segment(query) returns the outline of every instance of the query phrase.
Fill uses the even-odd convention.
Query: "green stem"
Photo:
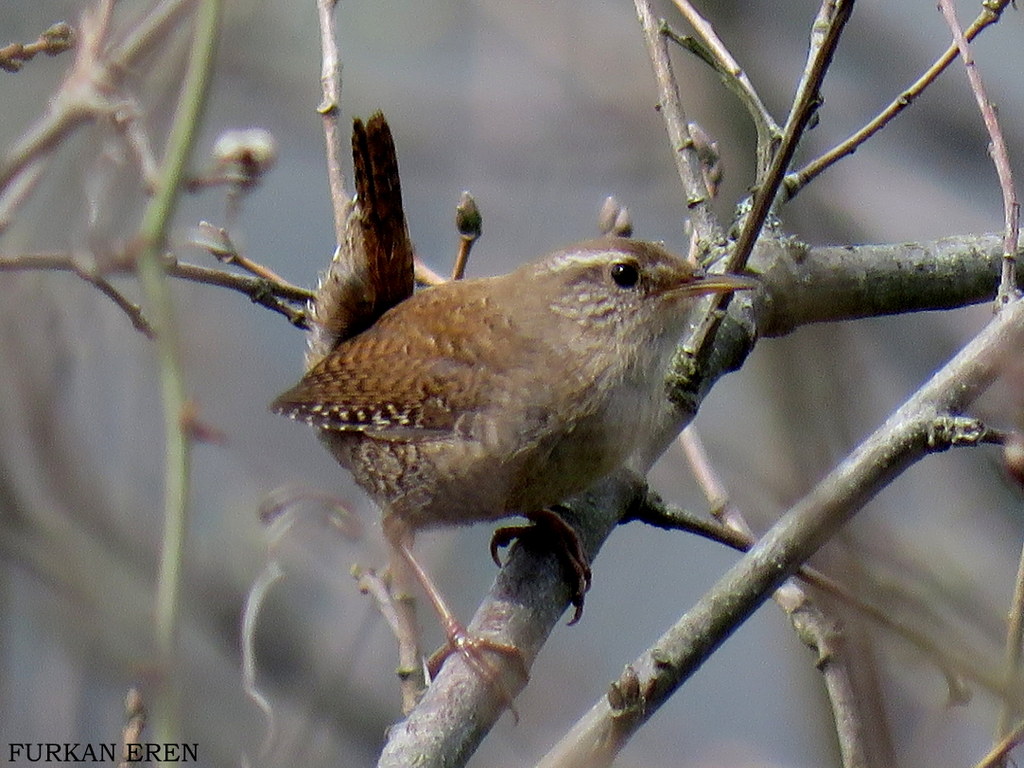
[[[167,278],[161,258],[168,228],[177,204],[179,188],[205,105],[218,34],[222,0],[203,0],[197,11],[193,41],[181,94],[168,139],[159,186],[143,215],[139,236],[143,245],[138,262],[138,272],[157,335],[156,342],[164,419],[165,444],[164,497],[164,528],[157,586],[155,638],[160,679],[153,717],[156,741],[176,742],[179,726],[177,685],[175,678],[175,655],[181,598],[182,567],[188,516],[189,474],[189,443],[182,420],[187,401],[183,372],[179,356],[174,309]]]

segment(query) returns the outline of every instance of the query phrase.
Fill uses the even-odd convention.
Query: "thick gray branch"
[[[915,311],[948,309],[994,299],[1002,262],[1002,239],[997,235],[947,237],[933,242],[872,245],[810,247],[791,239],[761,239],[748,267],[760,275],[765,287],[755,312],[759,337],[771,337],[785,335],[800,326],[816,322],[846,320]]]

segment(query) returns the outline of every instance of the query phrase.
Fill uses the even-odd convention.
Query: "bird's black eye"
[[[639,270],[636,264],[629,262],[617,262],[611,266],[610,275],[613,281],[619,286],[623,288],[631,288],[636,286],[640,277]]]

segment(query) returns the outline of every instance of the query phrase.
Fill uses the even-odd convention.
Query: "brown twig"
[[[133,327],[147,338],[151,340],[155,339],[156,334],[149,322],[144,316],[139,305],[131,301],[105,279],[105,278],[89,274],[82,270],[75,270],[76,274],[84,280],[98,289],[102,293],[114,302],[116,306],[126,314],[131,322]]]
[[[123,139],[138,167],[139,173],[147,192],[151,194],[157,189],[159,176],[158,164],[147,133],[140,106],[132,99],[126,99],[113,114],[113,126],[122,133]]]
[[[42,177],[45,169],[45,164],[39,160],[28,164],[0,195],[0,235],[6,230],[14,219],[14,214],[31,195]]]
[[[1016,725],[982,760],[975,764],[974,768],[996,768],[1005,765],[1007,756],[1012,749],[1024,741],[1024,721],[1020,721]]]
[[[443,276],[431,268],[417,256],[414,260],[414,273],[417,284],[426,286],[437,285],[447,282],[449,278]]]
[[[848,768],[870,765],[867,735],[867,722],[874,720],[865,710],[865,704],[856,694],[849,657],[839,624],[827,616],[802,587],[790,579],[778,588],[772,597],[789,617],[799,636],[817,655],[817,666],[824,679],[827,694],[832,705],[834,723],[843,763]],[[714,468],[695,427],[691,424],[679,435],[679,442],[694,474],[712,508],[712,512],[726,526],[749,540],[748,550],[755,540],[753,532],[738,507],[733,503],[723,482]],[[805,565],[797,572],[800,577],[812,571],[819,583],[830,580]],[[873,730],[885,729],[885,724],[873,721]]]
[[[800,139],[820,103],[820,88],[853,7],[854,0],[823,0],[812,28],[811,43],[806,64],[789,113],[781,141],[761,184],[754,192],[737,238],[724,263],[724,272],[740,272],[745,268],[767,218],[775,202],[779,187]],[[732,299],[732,294],[721,294],[708,298],[701,319],[682,344],[683,354],[678,357],[673,377],[684,383],[708,354],[724,316],[724,311]]]
[[[968,78],[991,141],[991,153],[998,177],[1003,199],[1004,213],[1004,241],[1002,266],[997,305],[1002,306],[1021,296],[1016,284],[1015,270],[1019,236],[1020,205],[1017,197],[1006,143],[994,108],[989,99],[979,70],[976,65],[963,30],[958,22],[952,0],[939,0],[939,6],[948,25],[965,66]]]
[[[118,768],[130,768],[139,762],[138,750],[132,749],[140,744],[143,730],[146,724],[147,714],[142,697],[139,691],[134,687],[129,689],[126,695],[124,707],[125,713],[125,724],[122,731],[121,748],[121,759],[118,763]]]
[[[50,56],[55,56],[73,47],[75,43],[75,34],[73,28],[65,22],[59,22],[46,29],[35,42],[27,44],[12,43],[0,48],[0,68],[11,73],[20,71],[24,63],[30,60],[40,53],[44,53]]]
[[[890,611],[865,601],[841,583],[810,566],[804,565],[795,573],[798,579],[846,605],[881,628],[900,638],[932,660],[947,678],[960,677],[971,681],[998,697],[1019,702],[1021,697],[1014,687],[1019,679],[1002,678],[980,663],[976,654],[954,655],[947,647],[902,621]],[[691,533],[741,552],[747,552],[756,542],[756,538],[738,531],[712,519],[691,513],[648,496],[644,503],[635,509],[633,519],[667,530]]]
[[[208,251],[221,263],[233,265],[261,279],[273,284],[284,285],[286,281],[269,268],[250,259],[239,252],[226,228],[219,227],[202,220],[197,227],[197,237],[192,240],[192,244]]]
[[[165,34],[197,0],[165,0],[137,25],[128,30],[120,43],[107,46],[106,33],[109,27],[110,3],[101,4],[100,13],[83,14],[75,61],[57,94],[49,102],[50,108],[8,151],[7,155],[0,160],[0,192],[10,201],[10,186],[20,175],[40,172],[41,164],[57,146],[81,126],[103,115],[115,114],[121,106],[113,95],[124,73],[130,71],[141,55],[152,50],[156,39]],[[4,212],[5,219],[10,219],[15,206],[7,201]],[[26,193],[15,196],[18,204],[28,198]]]
[[[1022,550],[1007,622],[1005,653],[1005,674],[1008,682],[1016,679],[1021,675],[1022,655],[1022,642],[1024,642],[1024,550]],[[1020,709],[1014,701],[1006,700],[1003,704],[996,727],[995,735],[997,740],[1001,740],[1009,734],[1015,718],[1019,717]]]
[[[312,291],[286,283],[248,276],[177,261],[168,255],[165,259],[165,268],[169,276],[187,281],[227,288],[244,294],[253,302],[285,316],[292,324],[302,328],[306,327],[305,310],[292,305],[297,304],[304,306],[312,296]],[[0,257],[0,272],[9,271],[49,270],[71,272],[90,282],[101,279],[106,282],[106,275],[131,273],[134,267],[134,255],[129,252],[111,255],[107,262],[111,267],[102,275],[96,275],[85,272],[72,254],[61,252],[33,253],[9,257]],[[118,301],[119,306],[127,311],[135,325],[137,319],[129,309],[133,304],[124,299],[124,306]]]
[[[459,280],[463,278],[470,253],[473,246],[482,233],[482,218],[478,207],[474,199],[468,191],[464,191],[456,208],[456,225],[460,238],[459,248],[452,271],[451,280]]]
[[[947,49],[917,80],[902,92],[872,120],[832,149],[808,163],[800,169],[787,175],[784,182],[787,199],[792,199],[808,183],[841,159],[854,153],[859,146],[880,130],[912,103],[957,57],[958,47],[954,41]],[[963,34],[968,42],[974,39],[982,30],[998,21],[1004,9],[1010,4],[1011,0],[993,0],[982,3],[982,11]]]

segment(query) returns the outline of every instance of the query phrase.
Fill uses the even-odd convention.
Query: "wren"
[[[339,343],[273,403],[272,410],[316,427],[334,456],[381,507],[386,538],[409,560],[412,535],[418,530],[522,515],[552,526],[551,507],[584,490],[623,464],[654,424],[665,398],[665,373],[697,296],[751,288],[757,283],[739,276],[708,274],[657,244],[618,237],[608,237],[572,245],[501,276],[453,281],[422,290],[389,309],[370,326]],[[589,570],[578,544],[569,556],[582,571],[580,592],[589,585]],[[572,528],[556,522],[553,529],[574,548]]]

